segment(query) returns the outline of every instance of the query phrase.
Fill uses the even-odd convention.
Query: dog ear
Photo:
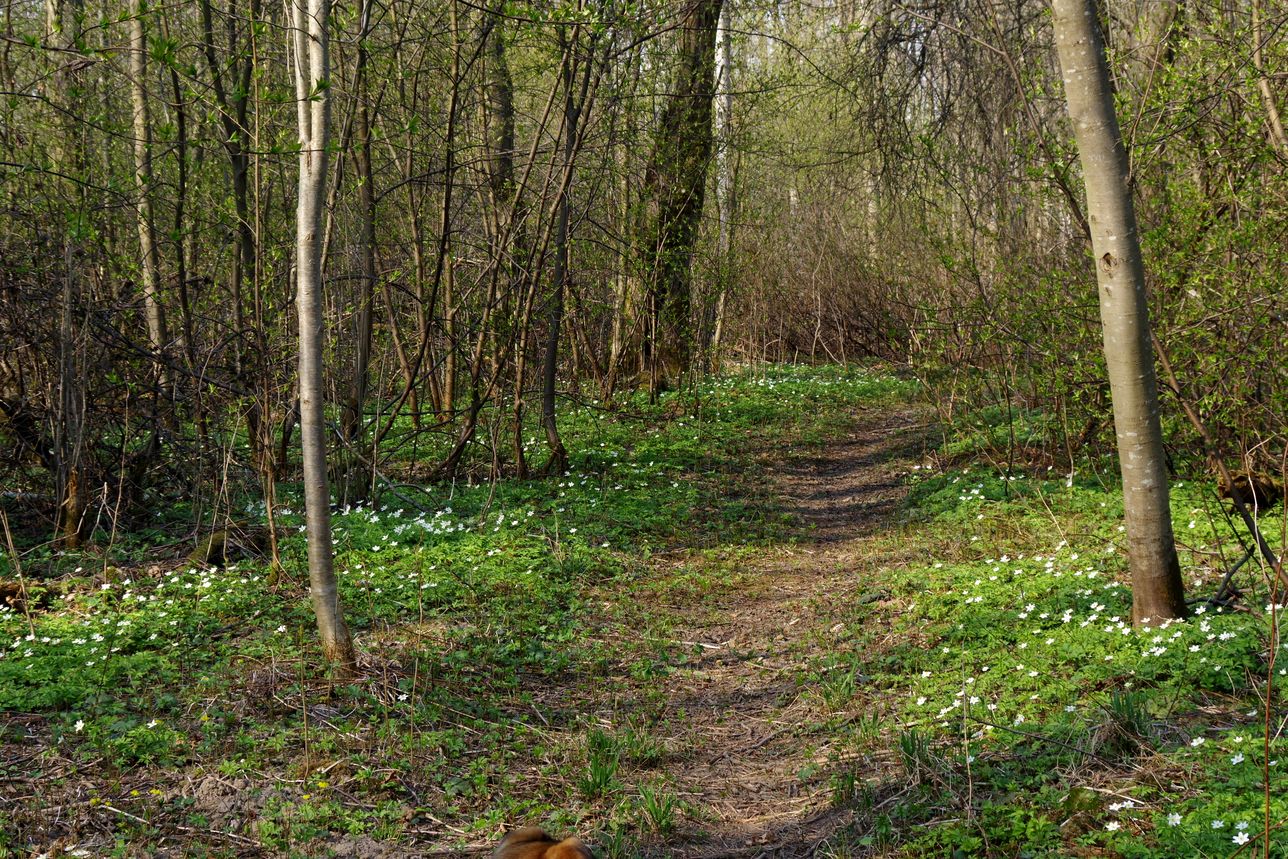
[[[545,854],[547,847],[557,843],[538,827],[526,826],[506,834],[493,853],[493,859],[537,859]]]
[[[594,859],[593,855],[588,848],[580,839],[573,837],[564,840],[546,850],[543,859]]]

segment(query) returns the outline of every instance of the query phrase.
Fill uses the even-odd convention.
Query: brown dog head
[[[593,859],[593,855],[583,842],[574,837],[557,842],[538,827],[529,826],[513,831],[506,835],[493,853],[493,859]]]

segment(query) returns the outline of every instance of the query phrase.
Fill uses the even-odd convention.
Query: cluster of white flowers
[[[975,659],[971,642],[940,650],[949,659],[940,670],[921,672],[921,680],[955,677],[948,689],[940,682],[908,684],[907,707],[922,718],[931,717],[944,729],[953,729],[962,718],[981,725],[971,738],[987,737],[995,726],[1010,725],[1010,731],[1039,715],[1063,712],[1066,718],[1098,719],[1098,707],[1083,708],[1075,685],[1049,681],[1086,669],[1086,654],[1091,647],[1103,651],[1106,662],[1117,659],[1121,666],[1115,673],[1132,675],[1157,659],[1185,660],[1190,667],[1222,672],[1233,651],[1241,653],[1264,636],[1256,616],[1224,615],[1218,620],[1200,607],[1194,619],[1148,621],[1135,628],[1126,607],[1131,591],[1104,568],[1078,560],[1080,555],[1063,542],[1048,555],[1010,557],[1008,553],[979,562],[983,569],[973,576],[962,575],[952,592],[961,612],[983,611],[986,619],[1008,614],[1020,625],[1004,665],[997,665],[998,642],[981,642]],[[1126,814],[1142,810],[1138,801],[1129,799],[1108,805],[1109,812]],[[1233,768],[1247,763],[1248,755],[1232,747],[1225,758]],[[1246,823],[1236,826],[1235,845],[1244,845],[1249,839]],[[1173,810],[1164,817],[1168,826],[1180,826],[1184,817]],[[1117,832],[1126,822],[1113,818],[1104,823],[1106,831]],[[1190,742],[1197,751],[1209,740],[1200,734]],[[929,575],[946,567],[942,561],[931,561]],[[979,499],[979,492],[963,491],[963,500]],[[1007,677],[999,677],[997,668],[1005,668]],[[956,629],[966,629],[964,615]],[[1236,745],[1245,739],[1237,735],[1231,739]]]
[[[190,567],[173,570],[154,579],[136,581],[132,578],[103,582],[87,593],[68,594],[64,602],[66,611],[49,613],[42,618],[49,630],[59,629],[63,634],[20,634],[7,649],[0,645],[0,660],[24,660],[23,669],[29,671],[34,667],[36,658],[59,653],[75,657],[82,667],[100,669],[115,654],[155,648],[162,640],[170,650],[180,645],[179,637],[173,634],[184,615],[198,608],[215,613],[245,596],[242,590],[263,580],[259,574],[242,574],[235,564],[224,569]],[[144,636],[142,629],[159,624],[172,630],[167,636],[154,631]]]

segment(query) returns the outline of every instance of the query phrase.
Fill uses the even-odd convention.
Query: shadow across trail
[[[814,544],[823,545],[840,542],[871,534],[887,526],[889,518],[902,504],[907,493],[899,472],[925,451],[928,440],[928,426],[922,414],[914,411],[898,411],[875,416],[875,420],[857,427],[852,436],[828,444],[816,457],[783,466],[779,472],[778,485],[793,513],[810,531],[808,538]]]

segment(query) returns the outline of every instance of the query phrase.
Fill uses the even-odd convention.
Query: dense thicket
[[[611,399],[623,389],[676,386],[722,359],[848,360],[877,355],[911,362],[951,414],[962,401],[1044,409],[1056,418],[1038,445],[1063,462],[1108,431],[1107,395],[1081,190],[1045,2],[676,0],[545,2],[365,0],[332,8],[331,150],[322,242],[332,477],[337,495],[361,497],[406,473],[446,478],[466,470],[524,474],[562,464],[557,408],[563,397]],[[142,0],[11,1],[4,5],[0,117],[0,483],[22,495],[23,526],[73,544],[99,529],[140,528],[164,509],[205,528],[236,515],[248,488],[272,504],[278,481],[297,479],[294,284],[297,136],[289,28],[280,5],[251,0],[151,6]],[[1278,0],[1143,1],[1108,6],[1104,21],[1136,196],[1164,386],[1192,400],[1221,455],[1280,471],[1285,453],[1287,300],[1280,281],[1288,238],[1288,150],[1282,119],[1288,9]],[[1165,407],[1172,445],[1194,441],[1173,396]],[[546,451],[536,446],[535,417],[544,418]]]

